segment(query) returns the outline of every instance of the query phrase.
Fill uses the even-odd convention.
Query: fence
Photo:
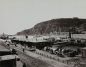
[[[36,54],[49,58],[59,62],[64,63],[68,65],[70,65],[74,63],[74,64],[78,62],[80,62],[78,58],[71,59],[67,60],[63,60],[59,58],[56,58],[52,56],[46,55],[42,53],[37,52],[35,51]]]

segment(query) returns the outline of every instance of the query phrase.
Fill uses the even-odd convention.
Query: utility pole
[[[59,36],[61,33],[61,29],[59,25]]]
[[[71,33],[72,28],[69,28],[69,38],[71,38],[71,37],[72,31]]]

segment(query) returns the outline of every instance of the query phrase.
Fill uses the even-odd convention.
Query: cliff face
[[[77,30],[81,31],[85,31],[86,29],[86,19],[70,18],[61,18],[59,19],[54,19],[47,21],[36,24],[33,28],[25,30],[22,31],[17,33],[17,35],[28,35],[41,34],[49,34],[51,32],[56,32],[54,31],[59,32],[68,32],[70,28],[71,28],[75,29],[71,31],[79,31]]]

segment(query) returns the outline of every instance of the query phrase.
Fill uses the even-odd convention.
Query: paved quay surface
[[[24,53],[27,55],[27,56],[35,58],[37,60],[42,60],[40,61],[47,63],[49,66],[46,67],[70,67],[66,65],[66,64],[58,62],[48,58],[42,56],[34,53],[27,50],[26,49]],[[17,50],[22,51],[22,49],[21,45],[18,45],[16,48]],[[15,46],[11,46],[11,48],[15,48]],[[35,63],[35,61],[31,62],[34,63]],[[41,66],[43,64],[42,62]],[[42,66],[44,67],[44,65]],[[37,63],[37,62],[36,61],[36,63]]]

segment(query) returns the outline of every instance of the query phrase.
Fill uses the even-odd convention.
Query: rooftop
[[[9,60],[20,58],[16,55],[3,55],[5,56],[0,56],[0,61]]]
[[[4,47],[5,46],[0,45],[0,51],[11,51],[7,49]]]
[[[80,48],[86,50],[86,47],[82,48]]]

